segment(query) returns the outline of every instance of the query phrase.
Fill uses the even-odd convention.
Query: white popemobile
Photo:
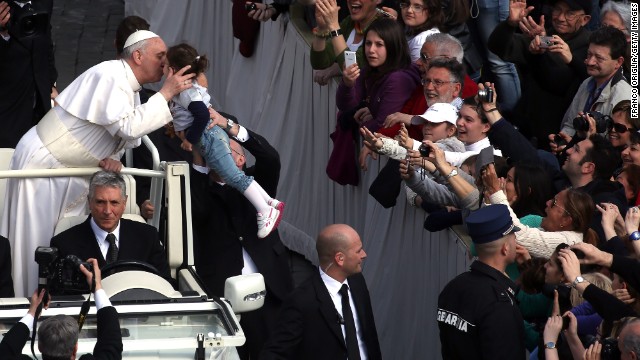
[[[151,198],[154,204],[165,203],[167,208],[167,217],[165,245],[172,278],[177,285],[177,290],[167,281],[141,263],[128,265],[142,270],[126,270],[103,277],[102,285],[119,314],[124,350],[123,359],[239,359],[235,347],[244,344],[245,337],[239,323],[239,313],[255,310],[263,305],[266,292],[263,278],[261,274],[242,275],[227,279],[225,287],[225,298],[220,299],[207,294],[195,271],[191,225],[191,210],[189,180],[189,164],[182,162],[160,164],[157,152],[146,136],[143,141],[151,150],[156,170],[124,168],[121,173],[127,182],[128,212],[123,218],[143,221],[135,204],[135,182],[132,175],[152,177]],[[101,169],[95,168],[0,171],[0,196],[5,194],[4,179],[10,177],[35,177],[88,176]],[[26,312],[29,306],[28,298],[0,298],[0,337],[4,335]],[[43,311],[39,321],[59,313],[77,317],[87,295],[54,297],[48,309]],[[96,342],[96,312],[93,302],[79,336],[78,354],[91,353]],[[56,234],[85,220],[86,216],[70,218],[63,218],[56,227]],[[0,149],[0,169],[7,169],[12,149]],[[156,211],[150,223],[158,228],[160,211]],[[23,354],[31,354],[30,341],[23,350]],[[35,345],[35,355],[40,355]],[[165,199],[161,198],[165,187]],[[0,197],[0,212],[3,202]]]

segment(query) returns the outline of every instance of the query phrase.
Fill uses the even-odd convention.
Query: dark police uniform
[[[515,299],[516,286],[507,276],[495,269],[479,261],[475,261],[471,264],[470,270],[458,276],[447,285],[439,296],[437,318],[440,334],[442,356],[444,360],[453,359],[503,359],[516,360],[525,358],[524,332],[523,319]]]
[[[448,284],[439,295],[437,318],[440,334],[442,358],[446,360],[459,359],[525,360],[524,327],[523,319],[516,301],[516,286],[503,272],[477,259],[472,263],[469,271],[458,276]],[[479,246],[501,239],[510,234],[520,230],[513,223],[507,206],[498,204],[485,207],[475,211],[465,220],[469,234],[475,244]],[[495,258],[500,260],[503,255],[496,250],[495,255],[487,255],[491,259]]]

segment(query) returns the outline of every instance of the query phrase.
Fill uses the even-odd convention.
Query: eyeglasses
[[[424,53],[420,53],[420,57],[421,61],[427,64],[431,61],[438,58],[448,59],[452,57],[450,57],[445,55],[439,55],[431,57],[429,57]]]
[[[587,15],[583,12],[578,12],[570,10],[565,11],[562,9],[558,7],[554,7],[552,11],[552,16],[557,17],[558,17],[563,14],[564,14],[564,16],[567,21],[571,21],[575,20],[578,16]]]
[[[439,88],[445,84],[449,83],[453,83],[453,81],[444,81],[436,79],[437,80],[427,79],[423,79],[425,78],[421,79],[421,84],[424,86],[428,86],[429,84],[433,84],[435,88]]]
[[[424,10],[425,10],[425,6],[418,4],[411,4],[407,2],[401,2],[399,5],[399,7],[403,10],[413,9],[414,12],[420,12]]]
[[[570,213],[563,207],[557,204],[557,197],[554,197],[551,206],[551,208],[556,207],[560,208],[562,210],[568,215],[570,215]]]
[[[229,147],[231,150],[232,151],[238,155],[241,156],[245,156],[244,154],[237,151],[230,146]]]
[[[635,129],[626,127],[625,125],[620,123],[616,123],[612,121],[609,121],[607,125],[607,129],[610,133],[613,130],[618,133],[622,134],[627,132],[628,131],[635,131],[633,130]]]

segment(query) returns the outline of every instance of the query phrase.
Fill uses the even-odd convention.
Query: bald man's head
[[[321,267],[326,271],[331,268],[331,265],[336,264],[332,269],[332,274],[341,278],[349,276],[362,271],[361,265],[364,258],[366,258],[366,253],[362,247],[362,243],[358,234],[354,229],[345,224],[335,224],[325,227],[319,234],[316,243],[316,247],[320,262]]]

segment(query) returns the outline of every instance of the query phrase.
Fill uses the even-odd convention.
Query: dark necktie
[[[110,233],[109,233],[106,238],[106,239],[109,244],[109,246],[106,259],[107,263],[111,263],[117,261],[118,255],[118,248],[116,244],[116,238],[114,234]]]
[[[349,295],[348,290],[349,288],[347,284],[343,284],[340,290],[342,305],[342,310],[345,326],[345,341],[347,346],[348,358],[350,360],[361,360],[360,355],[354,319],[349,300]]]

